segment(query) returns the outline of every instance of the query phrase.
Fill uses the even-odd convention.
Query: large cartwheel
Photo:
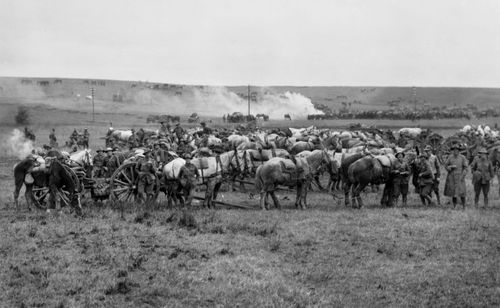
[[[34,185],[32,189],[33,196],[34,200],[34,205],[38,208],[43,209],[47,209],[48,205],[48,199],[50,195],[50,190],[48,186],[42,186],[42,187]],[[81,181],[74,170],[70,166],[64,165],[63,166],[70,176],[72,180],[75,187],[75,190],[78,195],[78,202],[80,202],[80,194],[82,191],[83,186],[81,185]],[[60,206],[65,206],[70,205],[70,201],[72,198],[71,194],[66,190],[62,188],[58,188],[56,194],[60,197],[60,201],[64,203]]]
[[[113,174],[110,180],[110,200],[121,201],[125,202],[128,201],[134,201],[137,199],[138,189],[138,179],[139,175],[136,169],[135,170],[136,164],[135,162],[129,162],[121,165]],[[153,189],[153,194],[152,201],[157,200],[160,190],[160,181],[157,174],[155,174],[155,183]]]

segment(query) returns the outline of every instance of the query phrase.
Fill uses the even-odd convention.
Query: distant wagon
[[[197,113],[193,113],[188,119],[189,124],[190,123],[194,123],[199,121],[199,117]]]

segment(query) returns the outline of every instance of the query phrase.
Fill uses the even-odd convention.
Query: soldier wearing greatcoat
[[[419,164],[418,171],[419,169],[418,180],[420,198],[423,204],[434,205],[431,197],[432,187],[434,181],[434,177],[432,169],[428,160],[427,154],[425,152],[419,155]]]
[[[452,198],[454,209],[457,203],[457,198],[460,198],[461,203],[464,209],[465,208],[466,194],[465,177],[467,173],[467,159],[460,153],[460,149],[458,145],[455,145],[451,147],[452,153],[447,159],[444,166],[448,173],[446,179],[445,186],[444,195]]]
[[[396,157],[400,163],[400,167],[395,171],[393,182],[394,187],[393,189],[394,199],[394,203],[397,204],[399,195],[402,195],[402,205],[405,206],[407,205],[407,197],[409,185],[410,166],[404,159],[405,155],[404,152],[397,152]]]
[[[93,157],[93,170],[94,174],[93,177],[100,178],[105,176],[104,163],[105,157],[106,157],[103,152],[102,148],[98,148],[96,152],[98,153]]]

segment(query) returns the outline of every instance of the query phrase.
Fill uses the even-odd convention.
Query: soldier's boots
[[[459,198],[461,199],[461,203],[464,209],[465,209],[466,203],[466,198],[464,197]]]
[[[402,197],[402,206],[405,207],[407,206],[407,197],[408,196],[404,195]]]

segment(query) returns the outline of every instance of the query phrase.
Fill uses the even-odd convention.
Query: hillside
[[[223,114],[238,111],[247,113],[247,86],[231,87],[220,87],[180,85],[135,81],[79,79],[0,77],[0,103],[37,104],[47,104],[53,107],[64,109],[86,109],[91,108],[89,97],[91,88],[95,88],[95,109],[101,112],[130,112],[143,114],[154,113],[162,113],[186,115],[196,112],[206,116],[218,117]],[[250,90],[255,98],[252,102],[251,113],[271,113],[271,118],[280,119],[284,113],[295,114],[296,118],[315,112],[313,105],[321,104],[335,110],[345,107],[355,110],[375,110],[390,109],[389,102],[403,108],[420,107],[424,105],[440,107],[466,106],[468,104],[481,108],[497,107],[500,100],[500,89],[482,88],[415,88],[415,95],[413,87],[289,87],[285,86],[267,87],[252,86]]]

